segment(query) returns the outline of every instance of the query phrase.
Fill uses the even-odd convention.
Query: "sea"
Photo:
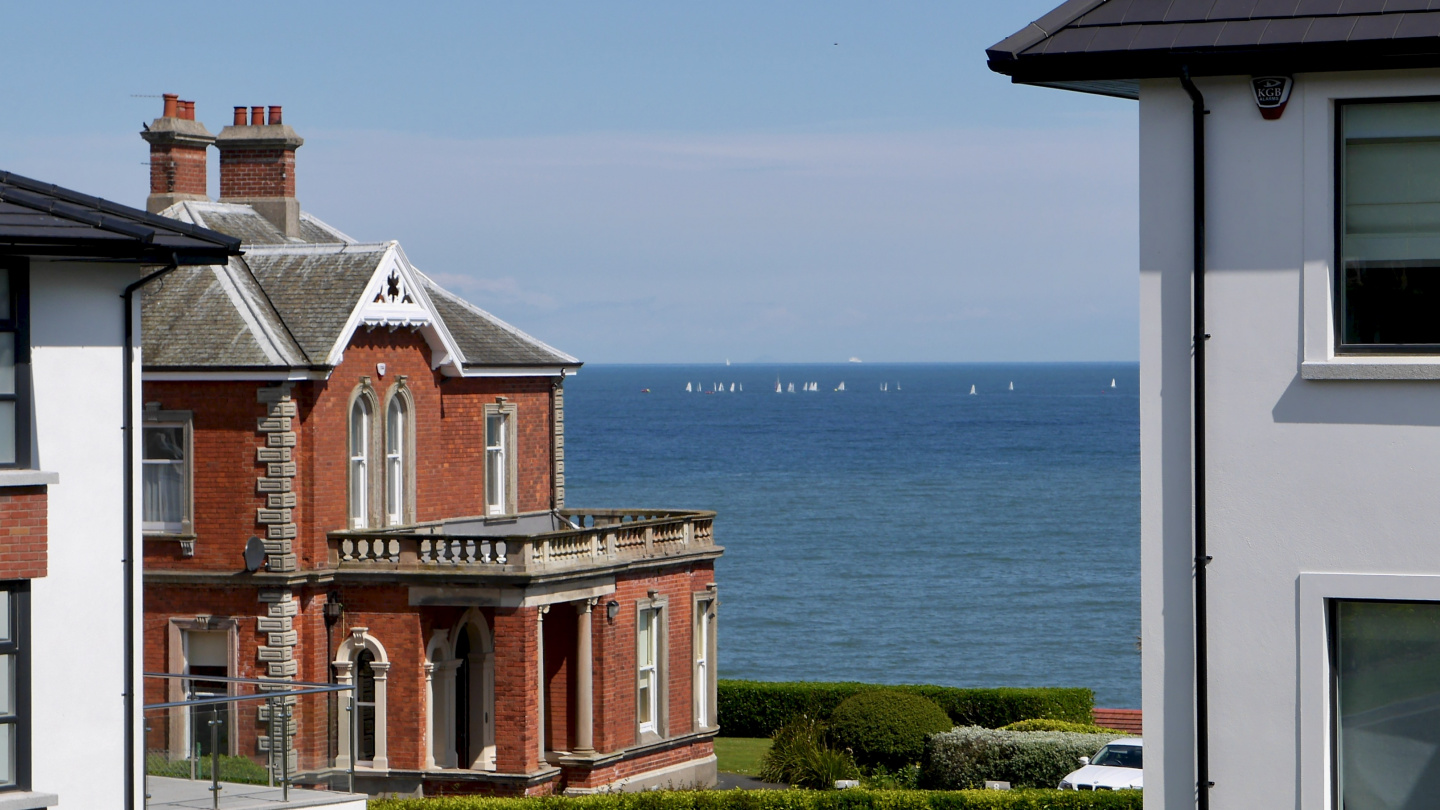
[[[1139,494],[1138,363],[934,364],[832,364],[588,365],[566,383],[566,506],[604,508],[690,508],[715,510],[716,541],[726,549],[715,574],[719,590],[719,674],[725,678],[921,683],[960,686],[1059,686],[1092,688],[1099,707],[1140,707]]]

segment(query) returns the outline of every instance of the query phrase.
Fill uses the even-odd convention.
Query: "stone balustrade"
[[[399,569],[417,571],[511,574],[591,567],[654,558],[664,558],[714,547],[712,511],[602,510],[565,510],[500,519],[466,518],[377,530],[350,530],[330,533],[330,565],[340,568]]]

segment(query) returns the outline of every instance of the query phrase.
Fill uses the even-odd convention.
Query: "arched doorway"
[[[454,670],[454,713],[455,747],[459,768],[495,771],[494,697],[493,644],[488,622],[478,610],[471,608],[454,630],[452,646],[457,664]]]

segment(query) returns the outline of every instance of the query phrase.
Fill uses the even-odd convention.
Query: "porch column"
[[[337,739],[338,751],[336,762],[336,769],[348,769],[351,764],[351,742],[352,716],[358,709],[355,700],[355,689],[339,692],[341,703],[337,718]],[[334,661],[337,685],[352,685],[352,661]],[[346,710],[345,702],[348,702],[349,710]]]
[[[425,736],[426,742],[424,763],[422,767],[426,770],[435,770],[437,765],[434,753],[439,742],[436,732],[437,691],[433,676],[438,666],[432,662],[427,662],[422,665],[425,677],[425,693],[426,697],[425,718]]]
[[[372,767],[377,770],[385,770],[389,768],[387,752],[387,726],[388,700],[387,689],[388,673],[391,663],[375,661],[370,664],[375,679],[375,749]]]
[[[593,743],[593,674],[592,651],[592,611],[598,600],[591,598],[576,603],[578,617],[576,639],[576,682],[577,686],[576,709],[576,753],[582,755],[595,754]]]
[[[546,692],[544,646],[544,619],[550,608],[549,604],[537,607],[537,639],[538,715],[539,721],[538,746],[539,762],[544,764],[546,749],[546,736],[548,729],[546,714]]]

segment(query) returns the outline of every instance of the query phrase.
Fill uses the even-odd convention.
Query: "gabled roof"
[[[986,51],[991,69],[1017,81],[1137,99],[1139,78],[1177,77],[1184,67],[1193,75],[1259,75],[1322,71],[1367,70],[1440,66],[1440,0],[1070,0]]]
[[[411,265],[397,242],[360,243],[307,214],[301,214],[303,239],[288,239],[245,204],[184,201],[166,210],[163,214],[245,235],[245,254],[224,265],[177,271],[147,288],[143,301],[145,369],[149,372],[259,372],[265,370],[322,374],[340,362],[356,328],[417,329],[430,346],[435,367],[457,376],[502,372],[555,375],[579,366],[578,360],[524,333],[444,289]]]
[[[184,266],[225,261],[241,247],[238,238],[156,215],[0,170],[0,255],[102,260],[164,265],[173,261]]]

